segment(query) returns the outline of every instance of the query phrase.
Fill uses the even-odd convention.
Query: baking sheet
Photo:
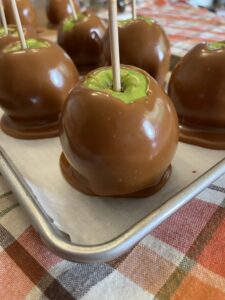
[[[225,157],[225,151],[211,150],[180,143],[173,163],[173,170],[172,175],[169,181],[163,189],[153,196],[141,199],[126,199],[101,197],[93,197],[87,196],[73,189],[65,180],[61,174],[59,166],[59,159],[61,151],[61,146],[58,138],[31,141],[19,140],[9,137],[0,131],[0,137],[1,145],[10,157],[25,179],[33,191],[41,205],[50,217],[54,220],[54,224],[61,230],[69,234],[72,242],[88,245],[102,243],[112,239],[120,234],[163,203],[206,171],[220,160]]]

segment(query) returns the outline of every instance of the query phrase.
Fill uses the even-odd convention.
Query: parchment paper
[[[153,196],[142,199],[120,199],[92,197],[80,193],[71,187],[65,180],[61,174],[59,166],[59,158],[61,151],[61,146],[58,138],[47,139],[31,141],[17,140],[6,135],[0,131],[0,144],[11,158],[32,189],[41,205],[52,219],[57,227],[70,235],[72,241],[77,243],[90,245],[91,244],[102,243],[114,238],[139,220],[190,183],[215,164],[225,156],[225,151],[210,150],[198,147],[180,143],[173,163],[173,171],[170,180],[162,190]]]

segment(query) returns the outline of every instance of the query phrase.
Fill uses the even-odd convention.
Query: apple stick
[[[72,10],[72,14],[74,18],[75,21],[77,21],[77,17],[78,19],[75,7],[73,0],[69,0],[69,4],[70,4]]]
[[[118,34],[117,13],[117,1],[115,0],[108,0],[109,10],[109,29],[110,39],[111,59],[112,63],[113,79],[113,89],[116,91],[121,91],[120,65],[119,44]]]
[[[137,16],[136,7],[136,0],[132,0],[132,16],[133,20],[136,20]]]
[[[18,32],[21,44],[23,49],[27,49],[28,48],[27,45],[23,30],[20,18],[18,11],[17,4],[16,5],[16,0],[11,0],[11,3],[14,16]]]
[[[8,35],[8,28],[6,20],[4,8],[2,0],[0,0],[0,12],[3,28],[4,26],[5,35]]]

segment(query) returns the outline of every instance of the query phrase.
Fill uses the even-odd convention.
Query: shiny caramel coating
[[[35,9],[33,5],[30,0],[17,0],[17,6],[21,21],[22,25],[24,25],[30,27],[36,27],[37,25],[37,17]],[[3,0],[7,22],[9,24],[15,24],[15,20],[11,5],[11,1],[9,0]]]
[[[61,47],[67,52],[74,62],[77,67],[79,71],[84,72],[92,70],[102,65],[102,39],[105,32],[105,26],[103,22],[95,15],[88,12],[84,12],[84,18],[82,21],[78,21],[74,27],[70,30],[65,32],[63,28],[64,24],[62,23],[59,29],[58,34],[58,42]]]
[[[135,66],[144,70],[150,74],[154,78],[155,78],[160,85],[164,84],[166,74],[169,70],[170,58],[170,45],[167,37],[164,31],[160,25],[154,21],[150,25],[142,19],[137,19],[137,20],[130,22],[126,24],[121,23],[118,28],[119,32],[119,38],[120,60],[122,64],[131,65]],[[111,65],[110,42],[109,31],[107,30],[103,39],[103,51],[105,59],[105,65]]]
[[[49,21],[51,24],[58,25],[66,18],[72,14],[72,10],[71,8],[68,0],[47,0],[46,10]],[[76,12],[80,12],[80,6],[77,0],[73,0]]]
[[[206,42],[197,45],[184,56],[176,66],[172,74],[169,84],[168,92],[174,104],[177,111],[180,123],[180,136],[181,140],[189,143],[211,148],[220,149],[225,149],[225,67],[225,48],[210,50]]]
[[[59,118],[64,101],[78,80],[78,73],[73,63],[66,53],[57,45],[53,43],[47,42],[49,46],[45,48],[20,50],[15,52],[7,52],[8,47],[12,47],[12,43],[0,53],[0,107],[4,110],[5,114],[2,119],[1,123],[2,129],[8,134],[20,138],[28,138],[26,139],[54,136],[58,134],[58,124]]]
[[[79,190],[89,195],[133,197],[147,196],[162,187],[169,177],[171,161],[175,153],[178,141],[178,120],[173,104],[154,79],[141,69],[138,70],[144,73],[148,82],[148,88],[146,96],[128,105],[108,93],[85,88],[83,84],[85,78],[77,84],[67,99],[62,112],[60,136],[63,152],[60,163],[63,174],[69,183]]]

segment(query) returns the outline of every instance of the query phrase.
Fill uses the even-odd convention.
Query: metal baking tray
[[[24,207],[34,227],[48,248],[58,256],[72,261],[88,263],[93,263],[109,261],[118,257],[130,249],[152,230],[219,177],[225,173],[225,151],[210,150],[198,147],[180,143],[173,164],[173,170],[171,178],[165,187],[153,196],[141,199],[119,199],[92,197],[81,194],[67,184],[60,172],[58,160],[61,151],[61,147],[58,138],[32,141],[24,141],[11,138],[0,132],[1,147],[0,152],[0,171],[8,182],[20,204]]]
[[[174,160],[172,164],[173,169],[171,178],[165,187],[156,194],[150,197],[142,199],[122,199],[102,198],[85,196],[76,191],[67,184],[61,175],[58,161],[61,150],[59,139],[51,139],[32,141],[23,141],[10,138],[0,131],[0,171],[12,189],[16,198],[24,208],[34,227],[48,248],[58,256],[73,261],[87,263],[93,263],[111,261],[129,250],[153,229],[165,220],[181,207],[218,178],[225,173],[225,151],[210,150],[180,143]],[[38,5],[37,10],[41,15],[41,19],[45,25],[43,5],[44,0],[34,2]],[[176,63],[179,58],[175,56],[172,65]]]

